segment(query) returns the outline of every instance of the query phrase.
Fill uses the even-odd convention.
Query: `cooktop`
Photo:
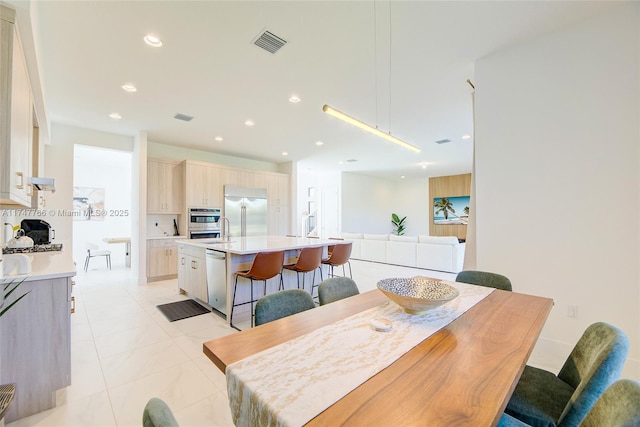
[[[2,253],[4,254],[27,253],[44,252],[57,251],[61,251],[63,246],[62,244],[39,244],[32,247],[20,248],[10,248],[6,247],[2,249]]]

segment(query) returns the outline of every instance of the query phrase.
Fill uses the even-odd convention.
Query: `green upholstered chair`
[[[640,427],[640,382],[628,379],[624,379],[616,382],[606,390],[580,424],[581,427]]]
[[[570,354],[557,376],[550,372],[526,365],[524,371],[506,408],[506,413],[531,426],[547,426],[570,427],[578,426],[597,400],[608,387],[619,378],[628,353],[629,343],[627,336],[615,326],[602,322],[589,325]]]
[[[146,405],[143,412],[143,427],[178,427],[179,425],[167,404],[162,400],[158,398],[151,398]]]
[[[318,289],[319,304],[324,305],[345,298],[359,294],[359,290],[354,280],[348,277],[334,277],[323,281],[319,284]]]
[[[640,427],[640,382],[634,380],[624,379],[616,382],[608,388],[601,396],[579,425],[581,427]],[[497,427],[527,427],[529,425],[504,413]]]
[[[309,293],[300,289],[291,289],[269,294],[259,299],[255,307],[255,324],[256,326],[314,308],[315,306],[313,299]]]
[[[490,287],[507,291],[512,291],[511,281],[505,276],[498,274],[489,272],[470,270],[465,270],[457,274],[455,281],[465,283],[477,285],[486,287]]]

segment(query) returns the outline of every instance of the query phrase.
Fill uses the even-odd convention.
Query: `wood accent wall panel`
[[[434,177],[429,179],[429,195],[430,199],[429,204],[430,208],[429,217],[429,234],[433,236],[455,236],[461,239],[466,239],[467,225],[437,225],[433,223],[434,212],[433,199],[437,197],[445,197],[468,196],[471,194],[471,174],[458,175],[439,177]]]

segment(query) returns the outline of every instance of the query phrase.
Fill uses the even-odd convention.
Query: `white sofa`
[[[456,273],[463,269],[465,244],[459,242],[455,236],[402,236],[382,234],[350,233],[346,232],[341,234],[342,238],[353,243],[351,258],[355,259],[434,270]]]

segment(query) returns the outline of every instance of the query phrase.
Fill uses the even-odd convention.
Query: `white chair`
[[[89,242],[85,242],[85,248],[87,249],[87,253],[84,266],[85,273],[88,269],[89,263],[91,258],[96,257],[104,256],[106,259],[107,267],[111,270],[111,258],[110,260],[111,251],[102,249],[99,249],[98,245]]]

